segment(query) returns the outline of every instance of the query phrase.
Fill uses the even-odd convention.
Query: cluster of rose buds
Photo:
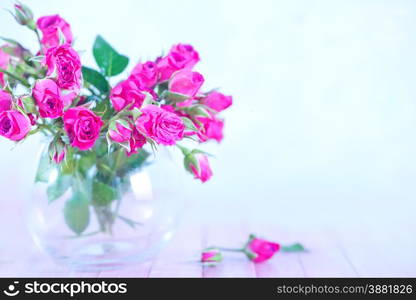
[[[215,247],[210,247],[203,250],[201,254],[201,262],[209,266],[213,266],[219,263],[223,260],[223,256],[222,252],[239,252],[244,254],[247,258],[255,263],[259,263],[268,260],[274,256],[278,251],[287,252],[301,252],[306,250],[301,244],[297,243],[287,246],[281,246],[280,244],[256,237],[255,235],[251,234],[248,239],[244,247],[235,249],[231,248]]]
[[[128,63],[128,58],[119,54],[99,36],[96,40],[93,51],[99,71],[83,66],[79,55],[72,46],[73,36],[70,24],[58,15],[44,16],[35,21],[31,9],[17,2],[12,13],[18,23],[25,26],[36,33],[41,47],[35,56],[17,42],[6,39],[7,44],[0,48],[0,131],[0,135],[14,141],[20,141],[39,131],[53,137],[49,147],[50,157],[58,164],[64,161],[70,146],[76,151],[84,151],[92,149],[100,138],[106,139],[110,147],[114,145],[124,149],[127,156],[133,155],[147,143],[154,149],[159,145],[168,146],[177,145],[184,155],[185,168],[204,183],[213,175],[205,152],[195,149],[191,150],[177,143],[182,140],[187,139],[202,143],[211,140],[219,142],[223,139],[224,120],[218,114],[232,105],[232,98],[215,90],[203,92],[204,77],[193,69],[200,59],[198,52],[191,45],[183,44],[174,45],[167,54],[152,61],[138,63],[126,79],[112,87],[109,82],[110,78],[123,72]],[[22,94],[17,94],[16,85],[22,85],[27,91]]]

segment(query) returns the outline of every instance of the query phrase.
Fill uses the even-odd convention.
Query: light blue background
[[[203,216],[214,219],[245,218],[268,220],[293,226],[319,223],[331,226],[348,226],[359,219],[369,223],[410,223],[415,214],[416,145],[415,141],[416,109],[416,2],[392,0],[320,1],[231,0],[197,1],[193,0],[159,1],[120,0],[116,1],[33,1],[24,1],[33,8],[37,16],[59,13],[70,23],[76,39],[75,48],[84,52],[81,57],[84,64],[94,66],[90,51],[96,34],[100,33],[121,52],[127,54],[133,62],[143,59],[152,59],[178,41],[191,43],[199,50],[202,60],[197,69],[205,75],[207,88],[222,87],[222,92],[234,95],[234,106],[222,115],[226,118],[225,139],[221,145],[210,144],[206,149],[216,154],[212,164],[215,175],[209,183],[202,185],[188,177],[186,181],[187,193],[195,209],[203,212]],[[12,144],[2,139],[0,145],[0,201],[3,206],[8,202],[25,201],[30,190],[37,147],[36,139],[32,139],[10,152]],[[29,31],[15,24],[6,11],[0,12],[0,35],[13,38],[34,49],[37,43]],[[1,1],[1,8],[11,8],[11,1]]]

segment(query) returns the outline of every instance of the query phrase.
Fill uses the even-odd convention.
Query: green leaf
[[[127,66],[129,61],[128,57],[120,54],[109,44],[99,35],[98,35],[95,41],[93,48],[93,54],[96,61],[98,65],[104,72],[105,76],[114,76],[119,74],[124,71]]]
[[[281,251],[284,252],[301,252],[306,251],[306,250],[303,245],[299,243],[296,243],[291,245],[285,246],[281,246]]]
[[[23,48],[20,43],[15,40],[9,38],[1,37],[0,38],[1,39],[6,42],[10,44],[12,44]]]
[[[51,172],[51,162],[47,151],[45,151],[42,155],[40,159],[37,171],[35,178],[35,182],[43,182],[47,183],[49,181],[49,177]]]
[[[72,231],[78,235],[85,231],[88,226],[90,220],[89,205],[88,200],[83,193],[79,192],[75,192],[72,198],[65,203],[64,210],[64,215],[65,221],[68,226]]]
[[[189,96],[184,95],[177,93],[171,92],[167,90],[165,90],[162,94],[162,98],[166,99],[172,102],[181,102],[186,100],[189,99]]]
[[[64,195],[67,190],[71,187],[72,181],[72,177],[67,175],[62,175],[57,177],[57,179],[52,185],[48,186],[47,191],[48,198],[49,202],[50,203]]]
[[[195,125],[190,119],[186,117],[183,117],[181,118],[184,123],[184,124],[186,128],[187,129],[191,131],[197,132],[198,130]]]
[[[112,187],[104,183],[97,180],[95,180],[93,184],[93,190],[92,197],[94,205],[101,206],[105,206],[109,205],[112,201],[116,199],[118,195],[117,191]]]
[[[82,67],[82,72],[84,81],[85,81],[92,85],[96,88],[101,92],[105,94],[109,93],[109,85],[107,81],[103,75],[99,72],[93,69],[86,67]]]
[[[21,97],[21,99],[24,109],[26,113],[35,113],[36,111],[36,106],[34,101],[33,98],[29,97]]]
[[[196,105],[189,108],[186,108],[185,111],[187,111],[190,115],[194,116],[198,116],[210,118],[211,117],[209,113],[206,108],[202,105]]]

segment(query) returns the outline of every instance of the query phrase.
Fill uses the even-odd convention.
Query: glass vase
[[[94,270],[113,269],[152,258],[172,238],[183,211],[184,203],[180,188],[180,182],[174,162],[168,148],[161,148],[156,155],[141,148],[136,155],[126,156],[124,149],[110,152],[104,139],[91,151],[82,151],[68,150],[65,158],[59,165],[49,159],[47,146],[43,147],[35,180],[34,194],[28,207],[28,225],[36,244],[55,260],[74,269],[87,271]]]

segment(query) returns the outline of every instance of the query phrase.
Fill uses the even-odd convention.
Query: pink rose
[[[173,145],[177,141],[183,138],[184,134],[185,126],[183,122],[180,117],[173,113],[165,110],[161,108],[154,105],[149,105],[142,109],[142,114],[136,121],[136,128],[142,133],[146,135],[156,141],[157,143],[165,145]]]
[[[184,58],[184,66],[189,69],[193,68],[195,64],[199,62],[200,58],[198,53],[191,45],[187,44],[178,44],[171,47],[170,53],[176,53],[182,55]]]
[[[139,82],[141,86],[148,88],[152,88],[157,82],[158,76],[157,67],[155,63],[151,61],[149,61],[145,63],[140,63],[136,65],[132,72],[132,76]]]
[[[266,240],[258,238],[253,235],[250,235],[249,240],[244,250],[249,259],[257,263],[265,261],[271,258],[275,253],[279,251],[280,245],[276,243],[270,242]]]
[[[195,164],[190,163],[189,167],[190,167],[196,179],[199,179],[204,183],[209,180],[212,176],[213,174],[209,164],[208,158],[206,155],[202,154],[197,154],[195,155],[198,165],[198,166],[193,165]]]
[[[127,128],[125,126],[118,122],[116,122],[116,129],[114,130],[109,130],[109,135],[112,140],[119,143],[123,143],[129,141],[132,135],[132,129],[131,127]]]
[[[133,131],[129,141],[130,145],[130,151],[126,151],[127,156],[131,156],[133,154],[137,153],[137,151],[138,149],[143,147],[146,143],[147,142],[145,137],[141,134],[139,132],[136,128],[133,128]]]
[[[76,107],[67,110],[64,114],[63,118],[64,122],[64,127],[67,133],[70,140],[72,146],[80,149],[81,150],[87,150],[93,147],[96,141],[99,137],[101,128],[103,126],[103,122],[100,117],[96,115],[91,111],[83,107]]]
[[[116,111],[120,111],[126,107],[127,105],[132,104],[131,109],[135,107],[140,108],[145,98],[144,90],[140,87],[136,81],[131,78],[123,81],[118,84],[111,90],[110,97],[113,106]]]
[[[4,111],[10,110],[12,105],[12,96],[7,92],[3,90],[0,90],[0,113]]]
[[[44,48],[47,49],[54,47],[59,46],[60,40],[60,31],[65,38],[65,43],[71,45],[73,38],[70,26],[65,20],[58,15],[53,15],[51,16],[46,16],[42,17],[37,20],[37,26],[41,31],[43,36],[41,42]]]
[[[7,110],[0,113],[0,135],[14,141],[18,141],[24,138],[29,132],[31,127],[29,119],[24,115],[18,111],[12,110]]]
[[[189,70],[185,69],[177,72],[173,76],[169,82],[169,91],[180,94],[185,95],[191,98],[195,96],[198,92],[204,81],[204,77],[198,72],[193,72]]]
[[[62,116],[63,114],[64,108],[67,103],[64,103],[64,99],[61,95],[60,89],[57,84],[53,80],[49,79],[42,79],[44,80],[37,81],[33,89],[33,97],[39,109],[40,116],[44,118],[49,118],[54,119]]]
[[[227,96],[221,93],[214,91],[210,93],[202,100],[203,104],[214,110],[218,112],[222,111],[226,109],[232,105],[232,96]]]
[[[44,64],[46,64],[48,68],[47,75],[50,75],[56,71],[57,75],[57,83],[60,88],[65,89],[77,90],[80,88],[81,80],[81,64],[80,59],[78,53],[67,44],[61,46],[50,48],[46,53]]]
[[[224,122],[221,120],[217,119],[214,117],[209,118],[203,117],[197,117],[197,119],[201,124],[202,125],[195,124],[200,127],[199,128],[198,135],[199,139],[203,142],[212,139],[216,140],[219,144],[222,141],[223,137],[223,132]]]
[[[201,262],[206,263],[218,263],[222,261],[223,257],[221,251],[217,248],[206,248],[208,249],[204,249],[201,254]]]

